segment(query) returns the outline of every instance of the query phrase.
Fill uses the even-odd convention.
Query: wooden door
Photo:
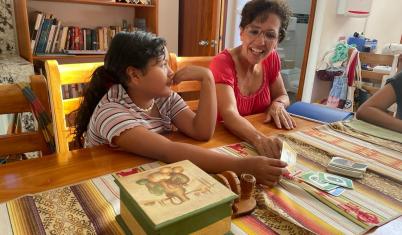
[[[302,97],[305,79],[307,67],[308,60],[309,56],[311,39],[312,35],[313,28],[317,3],[317,0],[312,0],[311,3],[307,29],[306,40],[304,52],[303,60],[301,68],[300,81],[299,80],[298,90],[296,98],[297,101],[301,101]]]
[[[179,5],[179,56],[214,56],[224,47],[224,33],[226,18],[226,0],[180,0]]]

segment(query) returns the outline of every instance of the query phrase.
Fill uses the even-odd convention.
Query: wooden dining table
[[[7,201],[25,195],[44,191],[63,186],[75,184],[79,182],[121,170],[137,166],[155,161],[156,159],[146,158],[133,154],[125,152],[105,146],[100,146],[96,147],[76,150],[64,153],[48,155],[39,158],[11,163],[0,166],[0,202]],[[220,124],[218,124],[212,139],[206,142],[197,141],[187,137],[179,132],[174,132],[164,135],[172,141],[177,141],[191,144],[206,148],[211,148],[230,144],[242,141],[232,134]],[[265,114],[257,114],[246,117],[255,127],[267,136],[288,132],[288,130],[276,128],[273,123],[264,123]],[[373,234],[394,234],[398,231],[402,231],[402,216],[376,229]],[[298,118],[295,118],[297,126],[293,131],[315,127],[321,124]]]

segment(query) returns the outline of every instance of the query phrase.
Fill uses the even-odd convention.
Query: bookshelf
[[[50,54],[43,54],[37,55],[32,53],[31,44],[29,14],[34,11],[39,11],[53,15],[60,20],[63,26],[75,26],[85,28],[95,28],[99,26],[106,26],[121,25],[124,19],[130,24],[134,24],[134,19],[138,18],[142,18],[146,20],[147,31],[158,34],[158,0],[152,0],[150,5],[125,3],[100,0],[14,0],[14,7],[16,19],[16,28],[18,39],[19,52],[20,56],[31,62],[42,61],[49,59],[55,59],[60,61],[67,60],[70,62],[93,61],[98,61],[103,60],[104,55],[76,55]]]

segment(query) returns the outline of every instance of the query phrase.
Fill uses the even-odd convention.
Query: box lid
[[[117,178],[117,184],[125,190],[130,196],[142,215],[146,216],[145,220],[151,224],[156,230],[186,218],[235,199],[238,196],[232,192],[209,175],[187,160],[163,166],[150,170],[125,177]]]

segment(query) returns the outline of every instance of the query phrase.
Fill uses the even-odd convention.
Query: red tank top
[[[234,62],[231,55],[228,50],[224,50],[211,61],[210,68],[214,76],[215,82],[217,84],[225,84],[231,86],[234,91],[237,107],[240,115],[245,116],[253,114],[265,112],[271,102],[270,85],[277,79],[280,68],[280,58],[275,50],[270,53],[262,62],[263,72],[263,81],[261,87],[253,94],[246,96],[242,95],[238,86],[237,76]],[[218,120],[221,120],[220,115],[218,115]]]

